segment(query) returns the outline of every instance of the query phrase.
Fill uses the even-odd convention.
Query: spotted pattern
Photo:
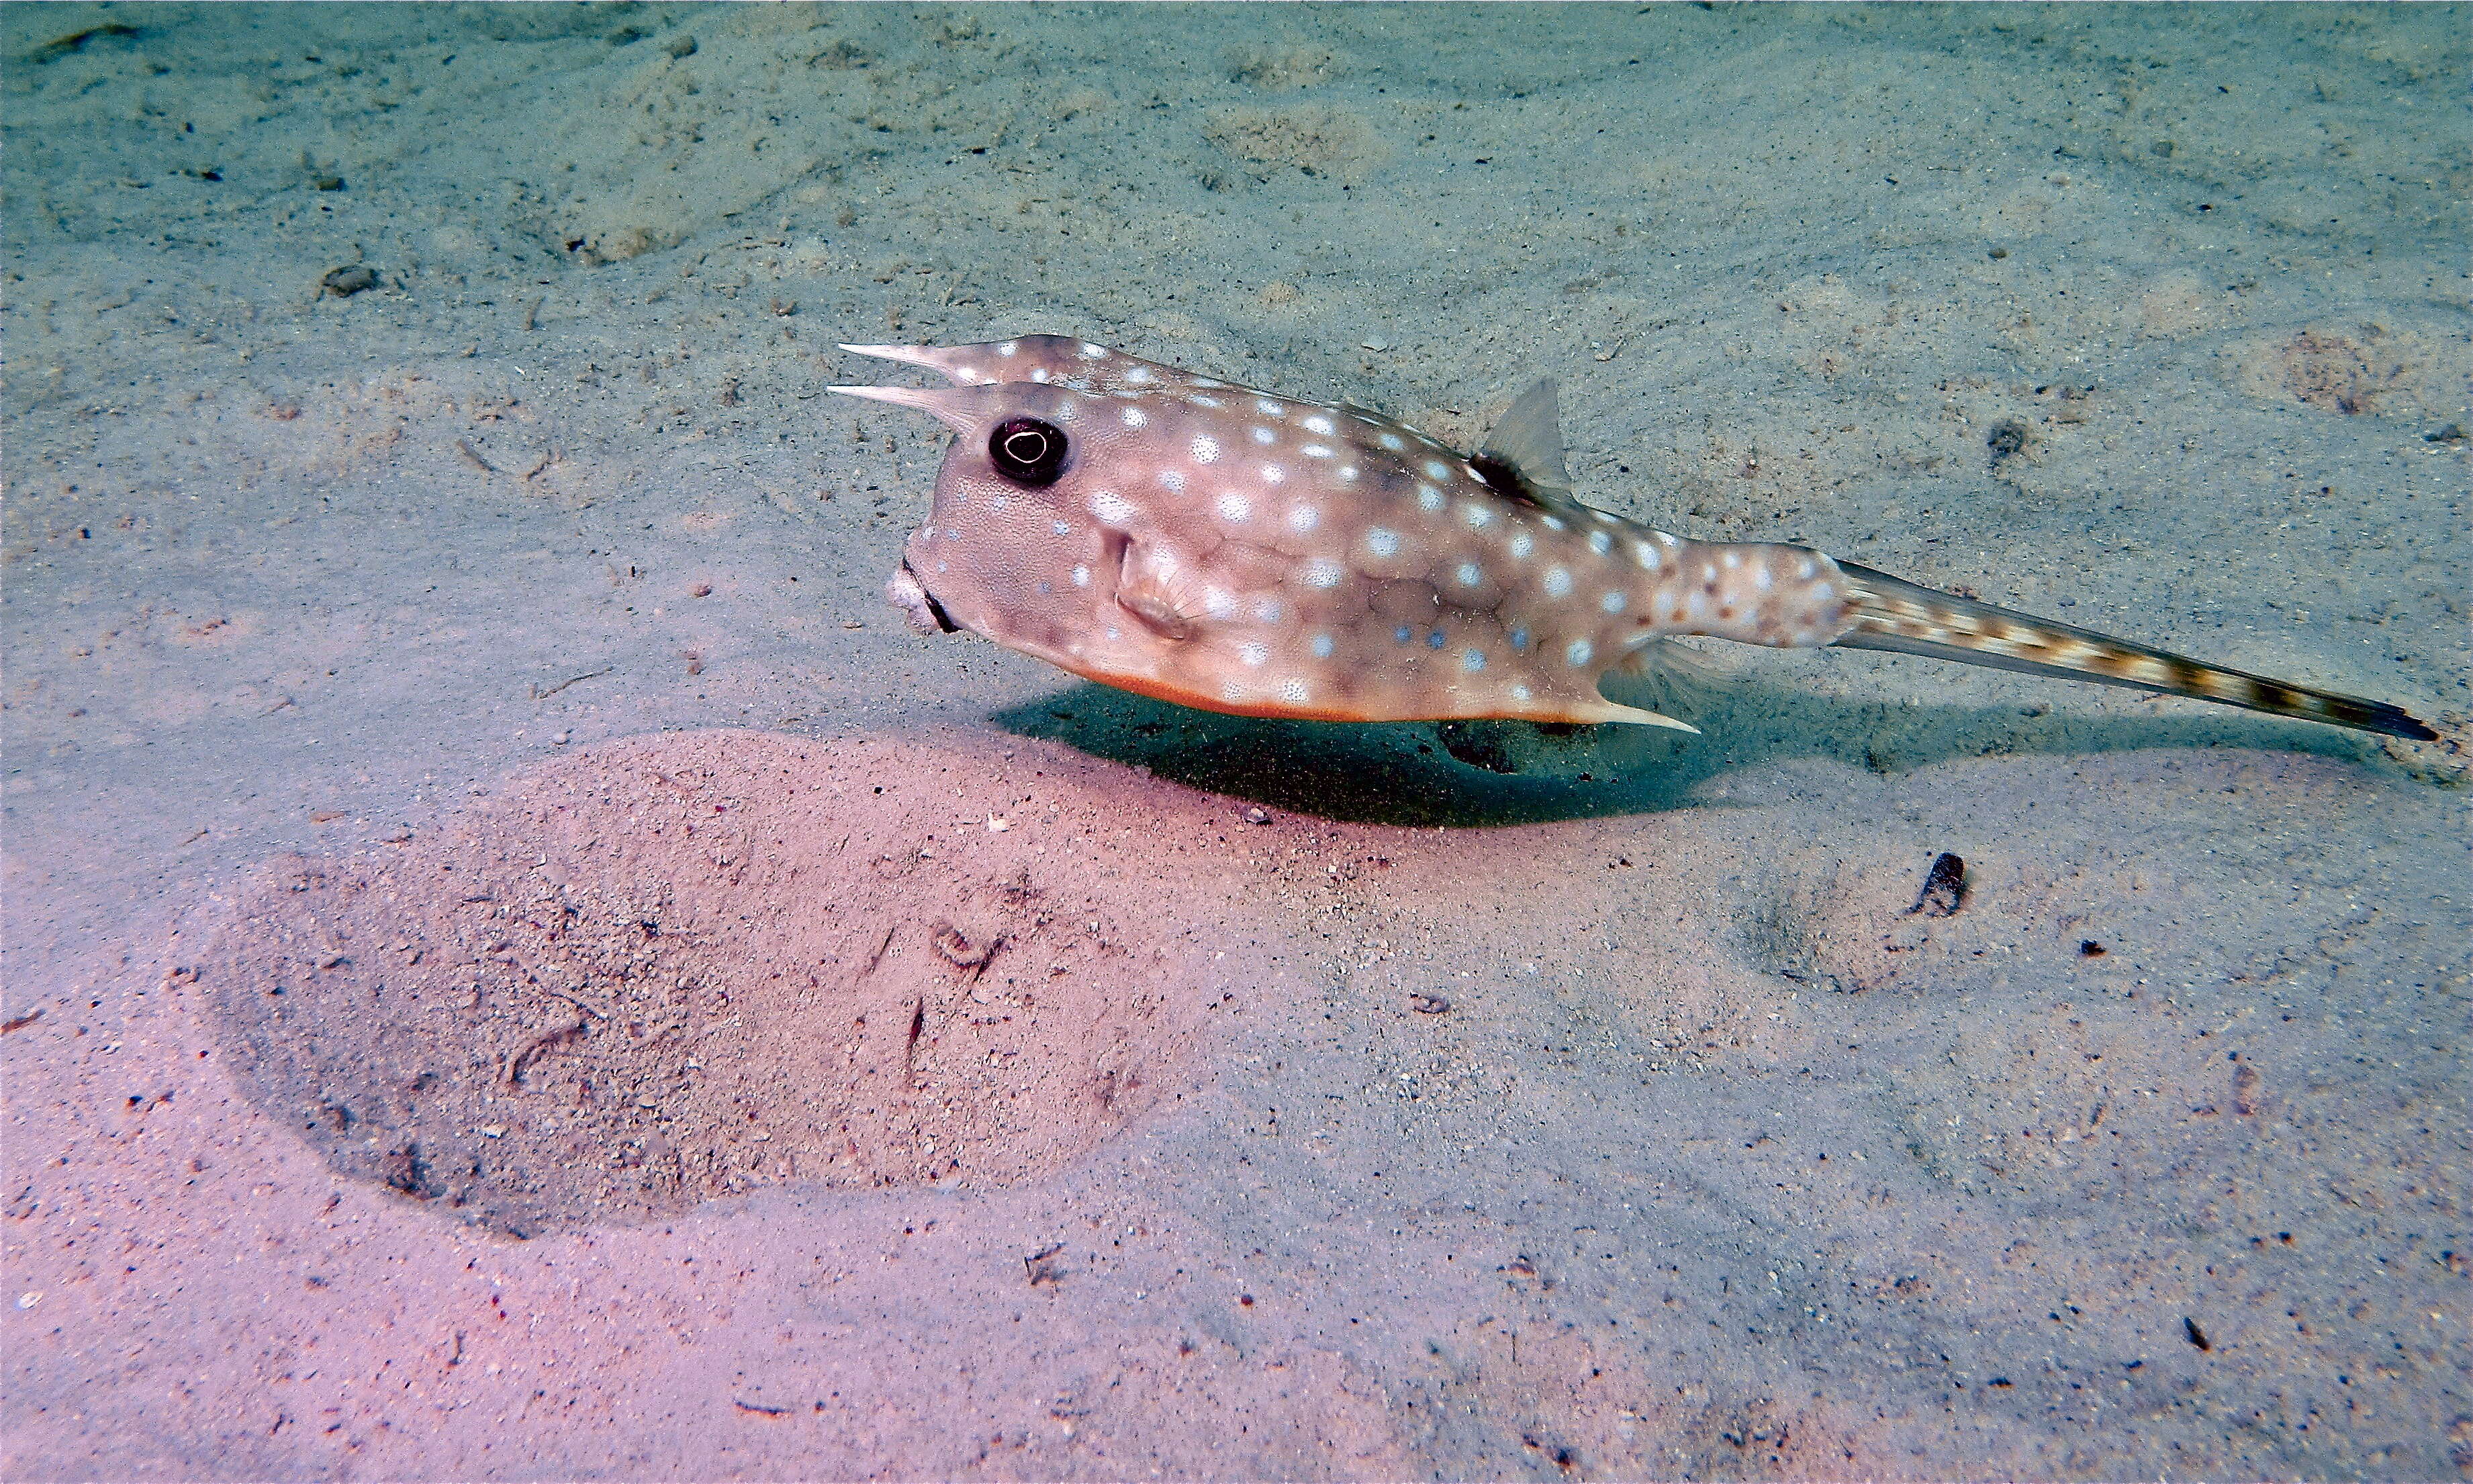
[[[1773,647],[1872,642],[1986,657],[2383,730],[2367,704],[2244,675],[1908,586],[1798,546],[1701,543],[1556,498],[1542,502],[1499,492],[1458,453],[1379,415],[1245,389],[1062,336],[1027,336],[981,347],[857,348],[945,372],[952,390],[838,389],[931,412],[958,431],[937,479],[933,515],[911,539],[891,591],[918,622],[958,625],[1096,681],[1210,708],[1352,720],[1514,715],[1544,721],[1664,721],[1604,699],[1600,675],[1660,636],[1699,634]],[[1055,483],[1016,490],[989,466],[986,432],[1009,417],[1035,417],[1069,431],[1073,451]]]

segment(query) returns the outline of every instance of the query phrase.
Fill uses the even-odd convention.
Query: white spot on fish
[[[1741,561],[1741,554],[1732,550],[1728,550],[1721,553],[1720,559],[1723,565],[1729,569],[1734,569],[1740,567]]]
[[[1545,575],[1543,582],[1544,590],[1549,597],[1560,598],[1569,594],[1573,586],[1573,580],[1567,569],[1557,566],[1549,569]]]
[[[1223,405],[1220,400],[1206,395],[1195,393],[1188,395],[1188,399],[1191,404],[1215,410]]]
[[[1462,513],[1463,518],[1472,529],[1482,529],[1493,520],[1493,512],[1486,506],[1474,501],[1464,506]]]
[[[1049,378],[1048,373],[1044,368],[1034,367],[1029,373],[1028,379],[1036,383],[1045,384]]]
[[[1835,589],[1832,584],[1822,583],[1812,588],[1810,596],[1814,603],[1826,604],[1835,597]]]
[[[1813,576],[1816,570],[1813,561],[1809,557],[1804,557],[1799,560],[1796,566],[1796,573],[1799,578],[1808,580]]]
[[[1079,347],[1080,354],[1085,358],[1096,359],[1105,356],[1107,352],[1106,347],[1091,343],[1086,342]]]
[[[1113,491],[1102,491],[1092,493],[1090,504],[1091,510],[1102,522],[1113,525],[1120,525],[1130,522],[1137,513],[1134,506]]]
[[[1429,486],[1419,485],[1417,492],[1421,508],[1429,513],[1441,511],[1445,502],[1444,497],[1440,491]]]
[[[1322,435],[1331,435],[1334,430],[1334,423],[1327,417],[1317,414],[1302,419],[1302,424],[1308,431]]]
[[[1403,442],[1397,434],[1386,432],[1378,436],[1377,443],[1386,450],[1399,451],[1404,447]]]
[[[1257,398],[1254,404],[1257,410],[1267,416],[1280,419],[1284,414],[1284,409],[1280,402],[1267,398]]]
[[[1540,517],[1542,524],[1554,531],[1560,531],[1565,529],[1565,522],[1559,517],[1549,515]]]
[[[1594,653],[1592,644],[1587,639],[1575,639],[1569,644],[1566,651],[1567,663],[1576,667],[1588,664]]]
[[[1255,610],[1255,615],[1258,622],[1267,625],[1275,625],[1283,621],[1285,614],[1284,605],[1278,599],[1265,599],[1259,602]]]
[[[1660,568],[1661,559],[1654,546],[1645,541],[1635,542],[1636,556],[1639,563],[1645,570],[1655,571]]]
[[[1136,367],[1126,371],[1124,379],[1130,384],[1148,384],[1156,379],[1155,374],[1145,367]]]
[[[1163,469],[1157,477],[1159,485],[1172,492],[1182,492],[1187,485],[1187,477],[1181,470],[1171,469]]]
[[[1204,601],[1206,611],[1213,618],[1225,620],[1234,616],[1237,607],[1236,601],[1233,595],[1222,589],[1210,588],[1206,590]]]
[[[1398,534],[1384,528],[1375,527],[1368,531],[1366,540],[1369,550],[1377,557],[1387,558],[1396,554],[1400,544]]]
[[[1607,532],[1600,530],[1591,533],[1588,539],[1591,550],[1596,554],[1604,555],[1610,550],[1611,539]]]
[[[1205,435],[1194,437],[1189,446],[1189,452],[1196,463],[1211,464],[1219,459],[1220,447],[1216,440]]]
[[[1070,570],[1070,579],[1073,585],[1077,587],[1087,586],[1090,580],[1090,571],[1087,566],[1078,564]]]
[[[1303,573],[1304,579],[1310,586],[1322,588],[1335,587],[1344,576],[1344,568],[1338,562],[1326,559],[1314,559],[1307,563]]]
[[[1011,357],[1017,354],[1019,349],[1019,344],[1015,341],[1008,341],[1001,344],[997,348],[997,352],[1000,356]]]
[[[1262,465],[1260,469],[1260,477],[1264,484],[1277,485],[1285,481],[1285,471],[1282,467],[1275,465]]]
[[[1333,652],[1334,642],[1333,635],[1325,633],[1312,635],[1310,642],[1311,653],[1318,658],[1329,658]]]
[[[1126,406],[1120,410],[1120,419],[1127,427],[1138,428],[1144,426],[1148,420],[1147,415],[1140,407]]]
[[[1276,434],[1269,428],[1258,425],[1249,429],[1249,435],[1257,444],[1268,445],[1276,442]]]
[[[1474,672],[1483,669],[1487,658],[1481,650],[1472,648],[1465,651],[1462,657],[1462,663],[1465,671]]]
[[[1223,518],[1233,522],[1241,522],[1250,516],[1250,502],[1242,495],[1231,492],[1222,494],[1216,502],[1216,509]]]
[[[1610,590],[1601,597],[1599,605],[1604,611],[1610,614],[1621,612],[1627,604],[1626,595],[1619,591]]]
[[[1291,677],[1285,680],[1282,685],[1282,695],[1284,699],[1295,704],[1304,704],[1309,700],[1309,690],[1306,682],[1300,678]]]
[[[1509,693],[1514,700],[1525,703],[1531,699],[1531,693],[1528,687],[1524,684],[1515,683],[1509,688]]]
[[[1267,646],[1258,641],[1249,641],[1238,646],[1237,655],[1241,661],[1250,666],[1259,666],[1266,662],[1270,655]]]
[[[1302,446],[1301,451],[1308,458],[1324,459],[1333,457],[1334,451],[1327,444],[1309,443]]]
[[[1424,472],[1431,479],[1437,481],[1447,480],[1453,472],[1448,465],[1438,460],[1427,462],[1424,466]]]
[[[1319,521],[1319,513],[1317,507],[1301,504],[1292,508],[1288,514],[1287,522],[1291,529],[1300,533],[1309,532],[1315,528]]]
[[[1070,528],[1069,523],[1063,521],[1056,521],[1052,523],[1053,533],[1059,536],[1070,535]]]
[[[1477,563],[1471,562],[1464,562],[1458,565],[1455,574],[1456,579],[1460,585],[1471,586],[1477,586],[1483,581],[1483,571]]]
[[[1534,544],[1533,538],[1525,531],[1514,536],[1509,544],[1510,555],[1516,559],[1524,559],[1533,551]]]
[[[1752,572],[1752,582],[1756,590],[1763,592],[1770,591],[1773,586],[1773,574],[1765,562],[1755,565]]]

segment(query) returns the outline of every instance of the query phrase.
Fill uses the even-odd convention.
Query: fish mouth
[[[922,634],[960,633],[960,626],[953,621],[941,603],[925,588],[905,558],[888,580],[884,591],[887,601],[904,612],[910,629]]]

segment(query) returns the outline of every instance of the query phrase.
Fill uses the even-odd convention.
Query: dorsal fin
[[[1532,485],[1562,490],[1570,488],[1560,433],[1556,382],[1547,377],[1533,384],[1513,402],[1484,443],[1482,452],[1518,468]]]
[[[1472,462],[1497,492],[1547,510],[1569,515],[1590,510],[1570,492],[1560,432],[1556,383],[1549,377],[1537,382],[1513,402]]]

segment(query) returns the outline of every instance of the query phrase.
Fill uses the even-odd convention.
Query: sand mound
[[[1181,1089],[1226,931],[1217,903],[1182,888],[1158,857],[1187,855],[1174,834],[1205,827],[1209,802],[1187,793],[1182,825],[1126,805],[1164,786],[1026,743],[810,743],[753,732],[705,732],[629,741],[559,760],[436,833],[372,857],[280,862],[244,892],[202,971],[244,1088],[345,1172],[510,1233],[661,1214],[717,1195],[792,1180],[852,1186],[1003,1184],[1047,1173]],[[1062,775],[1108,772],[1106,794]]]

